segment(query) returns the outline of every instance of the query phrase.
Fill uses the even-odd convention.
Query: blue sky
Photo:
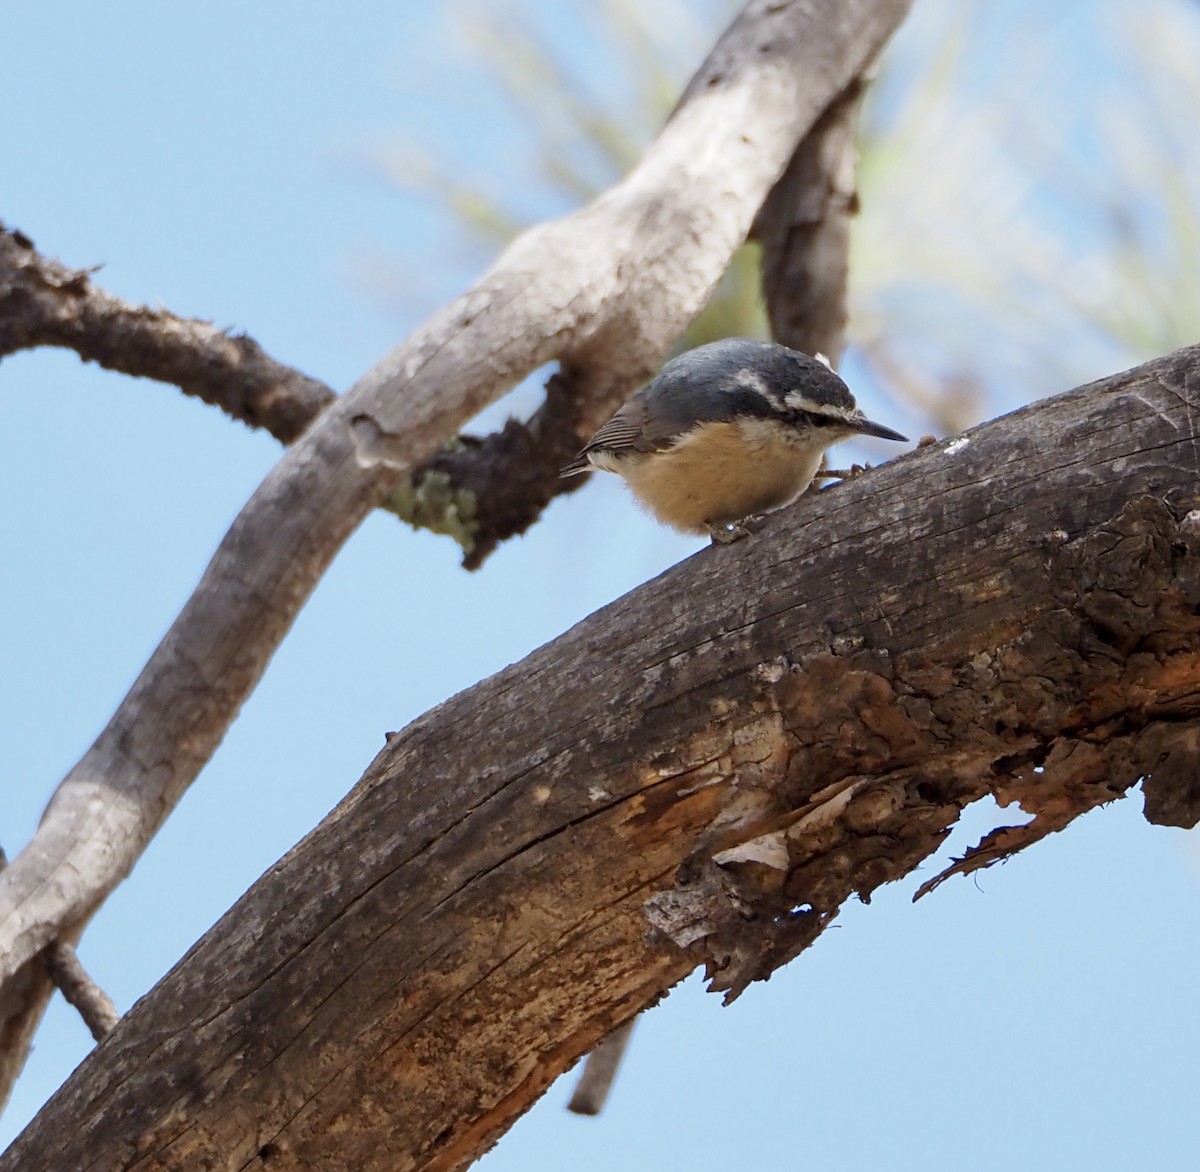
[[[1187,1010],[1200,976],[1197,934],[1200,858],[1192,835],[1145,825],[1137,796],[1085,819],[1006,866],[909,903],[922,875],[849,909],[815,949],[726,1011],[692,979],[643,1020],[608,1111],[596,1121],[566,1115],[567,1078],[482,1161],[485,1169],[669,1169],[725,1163],[830,1169],[1194,1167],[1197,1028]],[[511,112],[490,101],[439,3],[355,3],[163,6],[119,1],[103,5],[9,5],[0,127],[0,217],[70,265],[105,265],[96,279],[112,293],[251,332],[272,354],[342,389],[473,276],[463,250],[446,249],[445,223],[426,206],[389,188],[362,161],[401,137],[441,144],[451,165],[538,211],[537,187],[522,187],[527,151]],[[597,478],[472,576],[462,572],[452,544],[372,516],[334,564],[213,761],[82,940],[81,957],[123,1010],[143,994],[213,921],[348,790],[393,728],[559,634],[576,620],[699,548],[645,521],[612,478]],[[3,495],[0,662],[0,843],[11,856],[26,842],[53,787],[95,736],[188,595],[226,526],[280,453],[276,444],[169,388],[84,367],[71,354],[39,352],[0,363],[0,491]],[[74,1013],[55,1000],[0,1130],[6,1144],[91,1047]],[[539,5],[552,36],[584,55],[577,4]],[[412,294],[401,302],[378,299],[370,276],[382,267],[412,273]],[[997,811],[972,810],[947,850],[956,854],[992,826]]]

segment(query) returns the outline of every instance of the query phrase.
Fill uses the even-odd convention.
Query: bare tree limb
[[[253,339],[214,328],[211,323],[179,317],[164,310],[132,305],[95,286],[88,270],[73,269],[41,254],[23,233],[0,226],[0,357],[40,346],[66,347],[106,368],[170,383],[253,427],[260,427],[288,445],[337,397],[331,389],[266,355]],[[595,418],[612,408],[613,388],[593,388],[582,378],[574,380],[568,394],[562,377],[548,385],[546,403],[528,424],[511,420],[501,431],[480,440],[466,435],[437,453],[390,494],[382,505],[410,524],[450,536],[463,546],[465,567],[477,569],[501,541],[525,531],[555,495],[582,487],[581,479],[562,480],[557,472],[578,449],[587,428],[578,420]],[[587,396],[607,390],[600,403],[589,408]]]
[[[252,338],[216,329],[211,323],[130,304],[94,286],[89,270],[71,269],[38,253],[28,236],[0,225],[0,357],[39,346],[72,348],[83,359],[123,373],[169,382],[251,426],[264,428],[284,443],[292,443],[317,414],[336,397],[330,388],[269,357]]]
[[[711,290],[797,144],[832,99],[860,74],[908,10],[908,0],[848,0],[835,6],[815,0],[752,0],[702,66],[667,126],[629,177],[580,212],[523,233],[482,279],[329,406],[267,477],[225,536],[197,589],[98,739],[58,788],[31,843],[0,876],[0,998],[25,965],[68,925],[82,926],[128,870],[214,750],[328,564],[368,511],[467,420],[533,369],[557,357],[612,386],[629,386],[646,377]]]
[[[706,550],[397,733],[344,802],[256,885],[92,1053],[0,1163],[0,1172],[36,1167],[252,1168],[455,1169],[479,1155],[572,1061],[699,964],[715,988],[734,996],[808,947],[848,900],[908,874],[937,849],[965,806],[987,795],[1022,806],[1043,833],[1146,780],[1149,813],[1200,816],[1200,510],[1200,347],[1194,347],[920,450],[775,515],[752,541]]]

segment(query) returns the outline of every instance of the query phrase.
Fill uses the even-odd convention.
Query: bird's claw
[[[723,524],[709,524],[708,529],[713,545],[726,545],[734,543],[760,531],[766,523],[766,515],[756,515],[744,518],[736,522]]]
[[[848,469],[827,469],[819,471],[814,479],[848,480],[853,479],[861,475],[869,469],[871,465],[861,464],[854,464]]]

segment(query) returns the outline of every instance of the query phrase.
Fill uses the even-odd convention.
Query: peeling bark
[[[1025,827],[993,833],[968,863],[985,866],[1148,779],[1152,816],[1192,817],[1200,689],[1200,540],[1196,525],[1200,348],[1193,348],[1025,410],[798,502],[748,542],[707,549],[393,736],[356,788],[317,830],[275,866],[110,1034],[0,1162],[2,1172],[27,1167],[460,1168],[480,1153],[573,1061],[699,964],[729,997],[767,976],[817,937],[847,898],[908,874],[937,848],[965,805],[989,794],[1035,815]]]

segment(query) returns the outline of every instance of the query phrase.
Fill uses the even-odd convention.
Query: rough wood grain
[[[932,854],[965,805],[989,793],[1036,815],[1011,842],[1002,828],[984,849],[992,860],[1127,790],[1143,775],[1163,808],[1174,786],[1193,818],[1200,690],[1200,445],[1200,348],[1189,349],[921,450],[779,513],[753,540],[702,552],[394,735],[355,789],[318,829],[277,864],[110,1034],[0,1162],[0,1172],[26,1168],[457,1169],[490,1144],[561,1070],[698,964],[733,995],[810,944],[854,891],[864,898]]]
[[[663,132],[627,178],[579,212],[519,236],[473,288],[447,307],[325,410],[267,477],[228,531],[193,595],[100,736],[56,790],[34,838],[0,876],[0,1004],[27,1016],[39,1014],[44,1002],[12,996],[39,951],[68,928],[82,928],[109,892],[125,875],[215,749],[325,569],[366,514],[411,470],[480,410],[535,368],[557,357],[615,388],[644,380],[707,297],[797,144],[834,96],[862,72],[906,13],[910,0],[752,0],[701,67]],[[27,1038],[26,1025],[5,1020],[0,1037]]]

